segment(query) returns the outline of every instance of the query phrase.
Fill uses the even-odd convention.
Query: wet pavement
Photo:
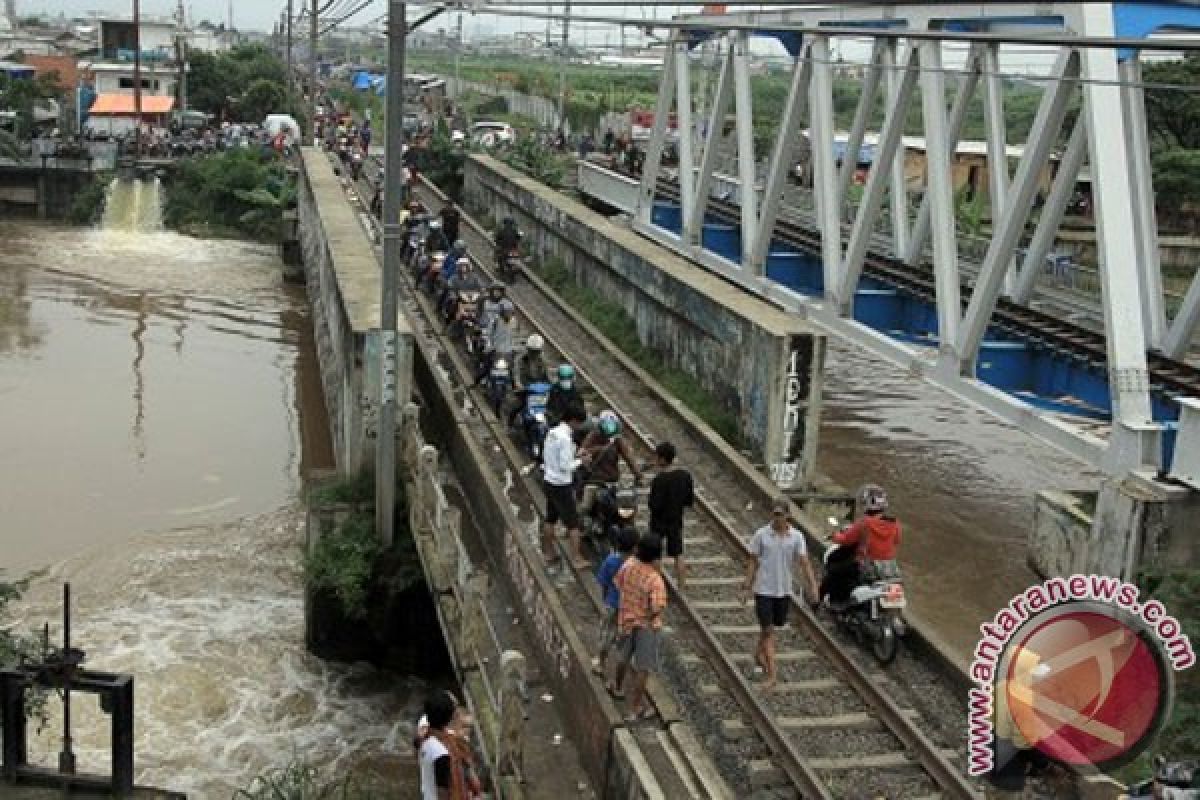
[[[971,651],[978,640],[978,626],[1024,588],[1039,581],[1026,562],[1027,538],[1033,523],[1035,495],[1038,490],[1097,488],[1099,476],[1084,464],[1017,429],[965,404],[891,365],[831,337],[827,356],[823,418],[818,468],[842,486],[853,488],[872,481],[888,489],[892,509],[905,526],[900,556],[914,607],[960,655]]]

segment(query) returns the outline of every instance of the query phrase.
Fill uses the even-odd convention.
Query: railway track
[[[948,711],[954,721],[943,719],[948,708],[920,702],[920,694],[938,679],[927,674],[890,677],[860,663],[861,654],[798,603],[792,610],[792,623],[779,639],[780,685],[770,694],[757,689],[751,669],[757,629],[738,592],[748,556],[746,543],[751,532],[766,521],[758,497],[700,444],[692,423],[681,417],[677,404],[645,384],[645,379],[597,341],[598,334],[529,273],[510,290],[525,332],[537,330],[547,339],[547,349],[574,363],[589,387],[589,409],[611,408],[619,414],[636,450],[647,457],[656,442],[670,439],[696,479],[698,506],[684,531],[690,578],[684,595],[671,578],[669,680],[689,718],[717,744],[716,760],[732,785],[749,786],[762,797],[876,798],[978,797],[961,771],[961,744],[949,730],[961,727],[964,711],[953,701]],[[496,469],[518,476],[513,485],[534,508],[541,508],[540,486],[521,470],[520,455],[499,424],[491,426],[490,441],[497,456]],[[472,220],[464,218],[461,232],[484,275],[491,275],[489,235]],[[427,185],[417,193],[429,207],[439,207],[443,199]],[[592,591],[593,577],[578,573],[573,576],[581,588]],[[440,325],[426,319],[425,334],[441,337]],[[451,362],[461,361],[455,348],[445,347]],[[911,660],[899,670],[921,672]],[[587,603],[595,608],[595,591]]]
[[[1102,372],[1107,369],[1107,348],[1104,334],[1058,318],[1046,312],[1025,307],[1005,298],[998,301],[993,320],[993,326],[1021,338],[1074,355],[1091,367]],[[914,267],[896,259],[869,254],[864,263],[864,274],[892,284],[917,297],[932,303],[936,302],[935,279],[931,269],[923,265]],[[1171,396],[1200,396],[1200,367],[1149,352],[1147,357],[1151,388]],[[808,253],[820,253],[820,234],[781,215],[776,224],[776,235],[779,240]],[[733,224],[740,224],[740,209],[732,203],[713,198],[709,202],[709,209],[715,216]],[[657,189],[659,197],[678,204],[680,196],[677,183],[661,177]],[[973,288],[965,281],[961,286],[961,299],[965,310]]]

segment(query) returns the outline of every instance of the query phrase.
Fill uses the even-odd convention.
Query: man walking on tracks
[[[760,634],[754,661],[765,673],[764,691],[773,689],[777,680],[774,629],[786,624],[793,593],[792,564],[800,560],[809,598],[816,598],[818,589],[813,568],[807,557],[805,540],[802,534],[793,528],[788,517],[789,504],[786,498],[780,497],[773,505],[771,523],[757,530],[750,542],[749,547],[752,557],[744,588],[747,593],[753,590],[756,614],[760,629]]]
[[[574,565],[578,570],[590,567],[581,550],[581,530],[574,489],[574,473],[584,460],[577,457],[573,435],[585,421],[586,415],[579,409],[570,406],[565,412],[561,421],[547,433],[543,449],[544,487],[547,504],[542,533],[543,555],[550,570],[557,569],[560,559],[554,534],[559,520],[568,528],[571,556]]]
[[[669,442],[660,442],[655,449],[656,467],[658,471],[651,484],[648,502],[650,513],[649,531],[663,539],[667,556],[673,559],[678,587],[681,592],[685,589],[685,568],[683,558],[683,511],[694,504],[694,487],[692,477],[686,469],[673,467],[677,449]]]
[[[622,663],[628,663],[632,676],[630,694],[630,710],[624,721],[631,723],[651,716],[653,712],[646,703],[645,686],[650,673],[659,671],[663,616],[667,603],[666,584],[656,563],[661,557],[661,543],[657,536],[649,535],[641,538],[637,545],[635,555],[624,563],[613,580],[619,595],[618,625],[619,639],[618,652]]]

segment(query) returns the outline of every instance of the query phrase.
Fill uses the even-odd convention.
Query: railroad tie
[[[778,682],[774,690],[775,694],[797,693],[807,691],[826,691],[840,688],[844,685],[836,679],[829,678],[825,679],[814,679],[790,682]],[[718,684],[705,684],[700,687],[701,693],[712,696],[722,696],[728,694],[727,690]]]

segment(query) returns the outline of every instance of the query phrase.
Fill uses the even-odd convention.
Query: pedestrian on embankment
[[[678,452],[671,442],[660,442],[655,449],[655,456],[657,473],[651,484],[648,502],[650,513],[650,532],[662,538],[667,556],[672,559],[679,590],[683,591],[685,587],[686,571],[683,555],[683,518],[685,509],[694,506],[694,482],[689,471],[681,467],[673,466]]]
[[[650,673],[660,671],[663,618],[667,603],[666,585],[658,565],[662,553],[661,542],[657,536],[647,535],[640,538],[633,557],[627,560],[615,576],[614,582],[619,594],[618,626],[619,640],[618,651],[623,662],[627,662],[632,674],[629,696],[630,706],[624,721],[630,723],[652,716],[654,711],[646,704],[645,688]]]
[[[744,586],[745,602],[749,603],[749,592],[753,591],[756,616],[761,631],[755,654],[755,664],[765,672],[764,691],[773,689],[777,680],[774,628],[785,626],[793,596],[793,563],[801,562],[808,597],[813,600],[818,597],[818,586],[812,566],[808,559],[804,536],[792,526],[788,516],[789,506],[787,498],[781,497],[773,503],[771,522],[758,529],[751,539],[749,546],[752,558]]]

